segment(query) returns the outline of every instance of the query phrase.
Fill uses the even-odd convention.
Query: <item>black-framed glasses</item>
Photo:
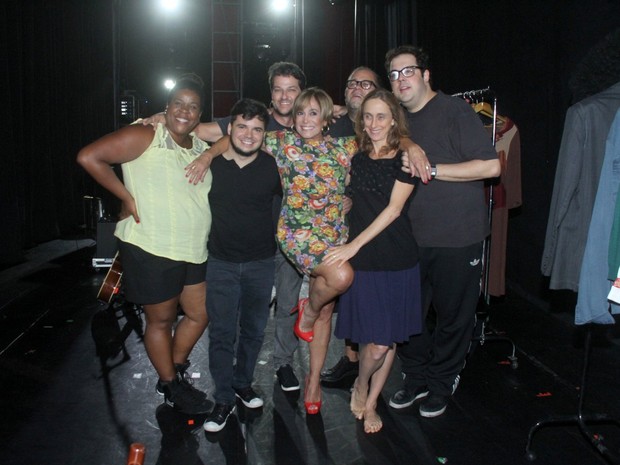
[[[375,83],[369,80],[364,80],[360,81],[351,79],[353,80],[348,80],[346,83],[346,87],[350,89],[353,89],[359,86],[360,87],[365,90],[368,90],[374,87],[376,87]]]
[[[410,77],[414,75],[416,69],[424,70],[424,68],[420,66],[414,65],[404,67],[400,70],[393,70],[388,73],[389,80],[394,81],[398,80],[401,73],[405,77]]]

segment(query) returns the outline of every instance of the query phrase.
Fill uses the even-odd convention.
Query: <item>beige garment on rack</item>
[[[493,186],[493,205],[491,223],[491,240],[489,274],[488,294],[497,297],[505,295],[506,255],[506,250],[508,230],[509,210],[521,206],[522,202],[521,169],[521,152],[519,131],[516,125],[508,118],[504,117],[505,122],[498,120],[496,142],[495,147],[499,157],[502,169],[499,183]]]

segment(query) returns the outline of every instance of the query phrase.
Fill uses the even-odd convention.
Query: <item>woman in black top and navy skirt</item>
[[[340,298],[335,335],[358,343],[360,347],[360,360],[359,375],[352,390],[351,409],[356,418],[363,419],[365,432],[374,433],[382,429],[382,422],[376,411],[377,400],[393,365],[396,344],[407,341],[409,337],[421,331],[421,300],[417,248],[408,219],[404,212],[419,178],[413,178],[401,170],[401,157],[398,148],[400,137],[407,135],[406,120],[402,109],[390,91],[379,89],[368,94],[363,103],[356,126],[361,151],[353,157],[348,192],[353,201],[353,206],[348,216],[350,227],[348,244],[330,250],[326,260],[339,263],[349,260],[355,271],[354,284]]]

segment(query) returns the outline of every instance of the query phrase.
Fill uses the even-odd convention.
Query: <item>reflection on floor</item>
[[[146,444],[146,464],[376,464],[380,465],[403,464],[508,465],[526,463],[525,448],[529,427],[549,414],[575,414],[580,382],[583,332],[570,325],[570,316],[542,311],[511,295],[492,304],[492,325],[516,341],[518,366],[508,360],[512,347],[505,341],[474,344],[459,386],[444,415],[433,419],[420,418],[415,405],[399,412],[386,405],[390,395],[399,388],[400,376],[397,365],[390,376],[378,409],[385,423],[382,431],[373,435],[364,434],[362,424],[350,415],[348,386],[324,388],[322,413],[313,418],[304,414],[302,393],[284,393],[275,380],[271,357],[273,346],[273,326],[270,320],[256,372],[255,387],[264,395],[265,407],[253,412],[240,405],[221,433],[205,433],[202,427],[204,416],[183,415],[162,404],[154,389],[156,378],[141,344],[142,318],[138,308],[117,306],[112,319],[94,298],[104,275],[91,269],[92,247],[85,247],[11,278],[6,269],[0,278],[0,362],[1,408],[0,433],[0,463],[7,465],[125,464],[129,444],[139,442]],[[620,419],[620,338],[616,328],[596,328],[585,411],[606,413]],[[605,463],[574,426],[540,429],[531,444],[538,457],[535,464],[587,465]],[[192,354],[190,371],[198,388],[211,392],[213,386],[208,372],[207,332]],[[595,429],[614,453],[620,451],[620,428],[598,424]],[[307,366],[308,349],[303,343],[296,354],[295,369],[302,380]],[[331,341],[327,364],[331,366],[341,355],[342,341]],[[94,339],[108,341],[96,346]]]

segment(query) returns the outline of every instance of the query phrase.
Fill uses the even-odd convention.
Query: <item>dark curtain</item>
[[[386,46],[386,51],[399,45],[408,44],[417,44],[417,0],[397,0],[389,2],[385,7],[386,11],[386,26],[388,33],[386,36],[387,41]]]
[[[75,163],[75,157],[80,147],[113,129],[112,115],[110,2],[98,1],[29,1],[7,2],[1,7],[0,20],[2,39],[2,87],[5,93],[4,155],[0,177],[2,193],[2,246],[0,250],[0,265],[4,266],[20,261],[26,249],[36,244],[79,232],[84,222],[82,196],[96,194],[93,184]]]

